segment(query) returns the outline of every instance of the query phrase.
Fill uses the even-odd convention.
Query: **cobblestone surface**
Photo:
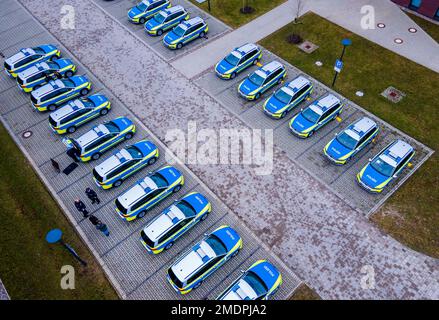
[[[10,300],[10,298],[3,283],[2,282],[0,278],[0,300]]]
[[[271,176],[257,176],[252,167],[232,165],[193,165],[189,166],[260,238],[324,298],[366,299],[439,298],[439,261],[408,249],[393,239],[383,234],[364,217],[342,201],[324,185],[292,161],[282,150],[275,148],[274,161],[275,170]],[[76,30],[59,30],[59,18],[60,6],[67,2],[20,0],[23,4],[108,87],[119,98],[164,142],[167,130],[177,128],[186,129],[188,121],[197,120],[198,128],[246,128],[247,126],[202,89],[181,75],[152,50],[114,20],[87,1],[68,1],[76,10]],[[375,285],[369,289],[361,285],[364,274],[364,266],[371,266],[374,270]]]

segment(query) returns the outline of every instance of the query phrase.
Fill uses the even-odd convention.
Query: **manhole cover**
[[[387,26],[383,23],[378,23],[377,26],[379,28],[384,28]]]
[[[31,137],[33,134],[33,132],[31,131],[26,131],[22,133],[22,137],[26,139]]]
[[[403,39],[398,38],[394,39],[394,42],[397,44],[401,44],[405,41],[401,40]]]
[[[385,91],[380,94],[389,100],[394,103],[398,103],[400,101],[406,96],[405,93],[404,93],[397,89],[393,87],[388,87]]]
[[[410,28],[407,30],[411,33],[416,33],[417,31],[417,29],[415,28]]]

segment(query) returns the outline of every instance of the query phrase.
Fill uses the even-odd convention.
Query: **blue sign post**
[[[80,262],[83,266],[87,266],[87,262],[82,259],[71,246],[66,243],[62,240],[62,231],[59,229],[51,229],[46,235],[46,241],[51,244],[55,244],[58,243],[60,244]]]
[[[332,87],[334,87],[338,74],[340,73],[343,67],[343,58],[347,47],[351,45],[352,43],[352,41],[350,39],[346,38],[342,40],[341,43],[343,45],[343,49],[341,55],[339,59],[337,59],[334,67],[335,73],[334,78],[332,83]]]

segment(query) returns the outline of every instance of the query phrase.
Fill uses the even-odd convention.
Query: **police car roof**
[[[317,101],[317,104],[325,110],[330,107],[337,103],[340,103],[340,99],[338,99],[335,95],[331,94],[329,94]]]
[[[99,174],[104,175],[112,171],[128,160],[131,160],[132,158],[131,154],[125,149],[122,149],[111,156],[94,168],[98,171]]]
[[[255,49],[259,49],[258,48],[255,44],[251,43],[249,43],[242,45],[242,46],[235,49],[235,51],[236,51],[243,55],[246,54]]]
[[[183,11],[185,10],[183,6],[180,5],[176,5],[164,10],[164,13],[165,11],[166,15],[169,15],[175,13],[179,11]]]
[[[202,266],[212,259],[215,255],[215,253],[209,245],[205,241],[201,241],[201,242],[193,247],[190,251],[185,254],[176,262],[171,266],[172,270],[179,280],[183,282],[185,281],[195,272]]]
[[[204,23],[204,20],[200,17],[195,17],[193,18],[182,22],[182,25],[187,28],[191,27],[198,23]]]
[[[56,89],[60,88],[64,88],[64,83],[60,80],[56,80],[54,81],[50,81],[48,84],[44,85],[36,90],[34,91],[36,96],[43,96],[51,92]]]
[[[310,82],[310,80],[303,76],[299,76],[294,79],[288,84],[288,87],[292,89],[294,88],[296,89],[300,89],[307,84],[311,83]]]
[[[184,213],[174,205],[171,205],[168,210],[164,211],[155,218],[143,229],[144,233],[148,236],[148,238],[155,242],[164,234],[170,230],[173,226],[177,224],[185,218]]]
[[[373,128],[376,127],[376,122],[371,119],[367,117],[364,117],[360,119],[352,125],[351,129],[356,132],[360,135],[362,136],[363,135]]]
[[[406,155],[413,150],[413,147],[411,146],[407,143],[401,140],[396,140],[394,144],[389,148],[387,154],[393,158],[398,160]]]
[[[84,147],[97,139],[100,135],[104,135],[109,133],[109,131],[105,125],[104,124],[100,124],[87,132],[81,136],[77,139],[76,140],[80,146]]]
[[[263,66],[261,69],[262,70],[270,73],[276,70],[281,67],[282,67],[282,64],[280,62],[276,61],[271,61],[271,62]]]
[[[74,99],[76,100],[72,100],[60,108],[56,111],[52,113],[51,112],[51,117],[55,120],[60,120],[70,115],[78,110],[82,109],[85,107],[81,100],[79,99]]]
[[[149,176],[141,180],[117,198],[122,205],[126,208],[128,208],[143,196],[151,191],[156,189],[156,186]]]

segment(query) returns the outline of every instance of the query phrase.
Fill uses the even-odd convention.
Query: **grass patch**
[[[340,93],[394,126],[412,136],[435,150],[439,148],[438,103],[439,74],[413,62],[342,28],[313,13],[308,13],[300,19],[301,24],[289,24],[260,42],[263,46],[330,87],[334,75],[333,66],[336,59],[340,56],[342,48],[340,40],[346,37],[352,38],[353,45],[347,49],[344,60],[345,66],[337,81],[336,90]],[[437,216],[439,205],[437,199],[439,180],[438,157],[435,153],[388,201],[384,207],[372,218],[383,230],[414,249],[439,258],[439,220]],[[286,41],[287,36],[293,33],[299,34],[305,39],[317,44],[320,48],[311,54],[307,54]],[[391,85],[408,94],[399,104],[393,104],[379,94]],[[354,94],[358,90],[364,91],[365,96],[361,98]],[[315,61],[322,61],[324,65],[320,67],[315,66]]]
[[[438,42],[439,42],[439,25],[433,23],[425,19],[411,13],[407,13],[410,18],[417,24],[434,39]]]
[[[0,125],[0,201],[0,249],[1,255],[0,276],[9,294],[12,299],[118,299],[117,295],[104,275],[103,271],[77,235],[28,162],[2,125]],[[45,235],[51,228],[60,228],[64,233],[63,239],[74,247],[81,257],[88,261],[88,266],[84,269],[59,245],[48,245],[45,241]],[[76,282],[76,290],[63,290],[60,286],[61,275],[60,270],[63,265],[71,265],[75,268]]]
[[[295,291],[291,297],[287,300],[321,300],[321,297],[313,290],[305,284],[301,284]]]
[[[255,18],[269,11],[275,7],[286,1],[286,0],[248,0],[248,6],[250,6],[255,10],[251,13],[247,14],[243,14],[239,11],[243,6],[244,0],[211,0],[211,12],[208,11],[208,3],[207,1],[201,4],[198,3],[194,0],[189,0],[195,5],[214,16],[228,25],[234,28],[236,28],[249,22]],[[292,13],[293,15],[293,8]]]

